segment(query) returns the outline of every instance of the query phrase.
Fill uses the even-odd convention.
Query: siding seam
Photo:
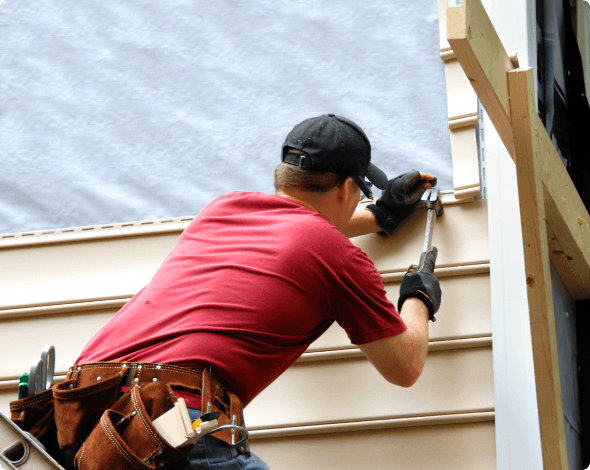
[[[427,426],[460,424],[495,421],[495,410],[491,409],[469,411],[444,415],[405,417],[407,418],[381,419],[362,421],[321,424],[263,429],[250,428],[249,432],[251,440],[270,438],[281,438],[295,436],[352,432],[362,432],[374,430]]]

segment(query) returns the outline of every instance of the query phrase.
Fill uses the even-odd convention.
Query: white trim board
[[[494,387],[496,415],[496,454],[498,470],[519,470],[525,468],[543,468],[542,454],[529,320],[524,271],[524,261],[515,166],[488,115],[484,113],[486,133],[486,156],[488,189],[491,273],[491,281]],[[526,61],[531,58],[531,47],[535,47],[535,37],[527,27],[527,20],[534,19],[534,0],[518,3],[508,0],[483,0],[484,6],[505,47],[518,53],[522,66],[527,66]]]

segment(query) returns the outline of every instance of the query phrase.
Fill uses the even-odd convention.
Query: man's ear
[[[347,200],[348,198],[352,196],[353,191],[354,181],[352,177],[347,177],[344,181],[339,187],[339,191],[338,194],[339,200],[343,202]]]

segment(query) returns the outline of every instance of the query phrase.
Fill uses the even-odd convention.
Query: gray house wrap
[[[231,190],[273,191],[272,172],[279,161],[280,145],[292,126],[309,116],[330,113],[346,116],[361,125],[371,139],[374,161],[391,177],[413,168],[436,174],[441,189],[453,188],[443,63],[440,58],[437,4],[432,0],[407,3],[349,0],[345,2],[279,1],[239,2],[171,1],[165,2],[29,0],[7,1],[0,6],[0,27],[4,33],[0,48],[0,160],[4,166],[0,176],[0,233],[7,233],[193,215],[215,197]]]

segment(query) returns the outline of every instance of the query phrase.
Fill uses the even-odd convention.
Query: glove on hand
[[[438,311],[441,301],[441,291],[439,282],[433,273],[437,256],[437,247],[431,247],[427,252],[423,252],[421,258],[419,266],[412,264],[401,282],[400,295],[398,302],[398,310],[400,313],[404,301],[408,298],[415,297],[423,301],[429,311],[429,320],[436,321],[434,314]]]
[[[426,189],[422,183],[422,177],[418,171],[413,171],[397,177],[389,181],[385,190],[375,204],[371,204],[366,208],[372,211],[380,227],[389,235],[405,220],[413,213]],[[429,181],[433,187],[436,183],[436,179]]]

